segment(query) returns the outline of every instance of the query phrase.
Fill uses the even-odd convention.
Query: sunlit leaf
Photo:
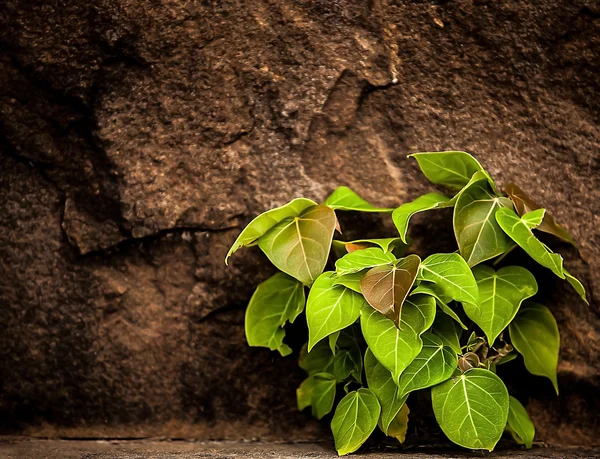
[[[408,427],[408,420],[410,411],[406,403],[405,403],[390,424],[388,430],[386,434],[391,437],[396,438],[400,443],[404,443]]]
[[[362,293],[360,285],[361,280],[367,274],[367,269],[361,271],[340,276],[336,276],[336,278],[333,284],[343,286],[348,288],[358,293]]]
[[[532,446],[535,435],[535,427],[523,405],[514,397],[510,396],[509,399],[508,429],[511,434],[517,443],[521,444],[525,444],[527,448],[531,448]]]
[[[451,377],[457,366],[457,354],[452,348],[445,346],[440,338],[431,333],[427,333],[422,336],[423,343],[423,347],[421,351],[417,356],[403,372],[400,377],[398,385],[400,390],[401,398],[413,391],[433,386],[442,382]]]
[[[523,357],[526,368],[532,374],[549,378],[552,382],[558,395],[557,370],[560,341],[559,331],[554,317],[547,307],[533,302],[525,302],[515,319],[509,326],[510,338],[514,347]]]
[[[481,265],[474,267],[473,272],[479,288],[480,300],[480,305],[465,304],[464,309],[469,318],[475,322],[487,336],[490,347],[496,339],[514,318],[517,313],[522,302],[536,294],[538,289],[535,277],[525,268],[518,266],[506,266],[497,271],[488,266]]]
[[[473,368],[459,376],[454,377],[432,388],[432,401],[435,417],[446,436],[455,443],[466,448],[492,450],[501,437],[508,418],[509,402],[509,395],[503,382],[493,372],[483,369]]]
[[[373,212],[392,212],[394,209],[376,207],[369,203],[348,187],[346,186],[340,186],[330,194],[323,204],[333,209],[350,211]]]
[[[419,336],[420,336],[432,326],[436,316],[436,303],[434,298],[426,295],[412,295],[406,299],[403,308],[403,314],[400,326],[402,328],[405,322],[411,326]]]
[[[508,184],[504,187],[507,194],[514,204],[514,206],[518,215],[522,216],[534,210],[542,208],[515,184]],[[552,216],[547,211],[537,229],[547,233],[552,234],[577,247],[577,245],[575,241],[565,228],[558,224]]]
[[[390,317],[398,325],[401,317],[402,305],[416,278],[420,264],[420,258],[416,255],[410,255],[399,260],[394,263],[372,268],[368,271],[361,281],[361,290],[366,300],[371,306],[385,315]]]
[[[272,228],[258,240],[258,245],[276,267],[307,285],[311,284],[322,272],[327,261],[336,222],[335,214],[332,209],[322,205],[310,207],[305,210],[298,216],[281,222]]]
[[[224,262],[228,265],[228,260],[231,255],[241,247],[252,245],[262,236],[274,226],[286,219],[296,217],[306,209],[317,204],[311,200],[302,198],[298,198],[281,207],[276,208],[263,213],[252,220],[244,229],[237,238],[228,252]]]
[[[496,219],[500,226],[508,236],[523,249],[530,256],[541,265],[550,269],[559,277],[564,279],[563,260],[561,256],[552,252],[549,248],[535,237],[528,221],[529,213],[520,218],[512,209],[502,208],[497,210],[496,215]]]
[[[477,284],[473,275],[469,267],[463,258],[458,253],[451,253],[449,254],[435,254],[430,256],[422,262],[419,277],[423,280],[436,283],[446,295],[457,301],[464,303],[479,304],[479,294]]]
[[[459,324],[449,316],[446,314],[437,314],[432,327],[432,333],[439,337],[445,345],[451,347],[456,354],[461,354],[460,338],[462,334],[462,330]]]
[[[481,171],[487,174],[477,160],[468,153],[459,151],[448,151],[444,152],[425,152],[408,155],[408,157],[414,157],[418,163],[425,176],[433,183],[442,185],[454,190],[459,190],[465,186],[476,172]],[[493,187],[493,181],[489,178],[490,183]]]
[[[496,210],[503,207],[512,208],[512,202],[507,198],[496,196],[490,186],[487,178],[483,172],[477,172],[459,194],[455,206],[453,217],[453,226],[460,253],[471,267],[502,254],[512,246],[512,240],[502,231],[495,218]]]
[[[245,332],[247,341],[250,346],[266,347],[272,350],[277,350],[284,356],[290,354],[291,350],[283,341],[285,334],[283,327],[286,322],[293,322],[304,309],[305,301],[304,286],[298,281],[283,273],[277,273],[259,285],[253,295],[246,311],[245,320]]]
[[[392,254],[388,252],[384,252],[380,247],[373,247],[362,250],[358,250],[347,254],[335,262],[336,269],[336,273],[340,276],[360,271],[364,269],[388,264],[395,261],[396,257]]]
[[[418,198],[411,202],[402,205],[394,210],[392,214],[393,221],[400,235],[401,240],[405,243],[407,243],[406,236],[410,218],[416,213],[433,209],[449,207],[455,204],[450,198],[438,193],[428,193]]]
[[[368,389],[362,388],[349,393],[341,400],[336,409],[331,424],[332,431],[334,436],[336,450],[340,456],[354,452],[366,441],[376,427],[380,414],[381,409],[376,396]]]
[[[362,295],[344,287],[334,285],[336,278],[334,272],[324,272],[315,282],[309,293],[306,309],[306,315],[309,332],[308,350],[310,351],[320,340],[337,331],[348,327],[358,319],[362,306],[368,306]]]
[[[406,401],[406,397],[400,398],[399,389],[392,376],[391,372],[381,364],[373,354],[370,349],[367,349],[364,359],[365,372],[368,386],[378,398],[381,408],[380,429],[387,435],[388,429]]]
[[[467,326],[463,322],[456,312],[447,304],[453,299],[444,293],[440,287],[433,283],[429,282],[423,282],[414,288],[410,294],[411,295],[423,294],[431,296],[435,299],[437,304],[444,313],[456,321],[460,326],[462,328],[466,330]]]
[[[589,304],[587,298],[585,289],[582,283],[565,269],[563,267],[563,272],[565,275],[566,280],[568,281],[575,290],[581,297],[585,303]]]

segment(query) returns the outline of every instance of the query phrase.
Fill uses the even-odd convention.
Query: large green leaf
[[[495,213],[497,209],[505,207],[512,208],[512,203],[508,198],[496,196],[489,184],[488,179],[483,172],[477,172],[458,196],[454,210],[453,221],[454,232],[459,248],[460,253],[471,267],[504,253],[512,246],[512,240],[502,231],[495,218]]]
[[[581,281],[568,272],[564,267],[563,270],[566,279],[581,297],[585,303],[589,305],[587,298],[585,289]]]
[[[465,186],[476,172],[481,171],[485,171],[476,159],[468,153],[459,151],[446,151],[444,152],[425,152],[408,155],[408,157],[414,157],[417,161],[421,169],[427,178],[433,183],[442,185],[454,190],[459,190]],[[490,183],[493,183],[490,178]]]
[[[385,265],[395,261],[396,257],[392,254],[388,252],[384,252],[380,247],[373,247],[361,250],[357,250],[347,254],[335,262],[336,272],[340,276],[360,271],[366,268],[371,268],[377,266]]]
[[[509,396],[506,388],[500,378],[489,370],[474,368],[461,375],[450,379],[432,388],[432,401],[435,417],[443,431],[450,440],[461,446],[472,449],[483,449],[491,451],[500,439],[507,421],[509,406]]]
[[[518,215],[522,216],[534,210],[543,208],[527,195],[527,194],[514,184],[508,184],[504,187],[507,194],[514,204],[515,209]],[[553,235],[577,247],[576,241],[574,239],[565,228],[558,224],[552,216],[547,211],[544,215],[543,220],[536,229]]]
[[[538,289],[536,279],[527,269],[517,266],[506,266],[497,271],[490,267],[481,265],[474,268],[473,272],[479,288],[480,298],[480,305],[465,304],[464,309],[469,318],[479,326],[487,336],[490,347],[494,343],[499,334],[506,328],[516,315],[522,302],[536,294]]]
[[[290,354],[291,350],[283,341],[285,334],[283,327],[287,321],[293,322],[304,309],[305,301],[304,286],[298,281],[283,273],[277,273],[259,285],[253,295],[246,311],[245,320],[245,333],[249,346],[255,346],[266,347],[272,350],[277,350],[284,356]]]
[[[336,279],[334,272],[326,272],[317,278],[309,294],[306,307],[306,315],[309,332],[308,350],[310,351],[320,340],[337,331],[346,328],[358,319],[362,307],[369,306],[361,295],[345,287],[333,285]]]
[[[436,385],[450,378],[457,367],[457,354],[452,348],[445,346],[440,338],[431,333],[427,333],[422,336],[423,342],[423,347],[421,351],[417,356],[405,370],[400,377],[398,385],[400,392],[400,398],[407,396],[410,392]]]
[[[341,400],[336,409],[331,424],[332,431],[334,436],[336,450],[340,456],[354,452],[366,441],[376,427],[380,414],[381,409],[377,398],[373,392],[365,388],[360,389],[349,393]]]
[[[531,448],[532,446],[535,435],[535,427],[523,405],[514,397],[510,396],[509,401],[508,426],[509,431],[517,443],[521,444],[525,444],[527,448]]]
[[[469,267],[463,258],[458,253],[452,253],[448,254],[435,254],[430,256],[421,263],[421,268],[419,277],[423,280],[436,283],[446,295],[457,301],[464,303],[479,304],[479,294],[477,284],[473,275]]]
[[[301,198],[293,200],[285,205],[268,211],[261,214],[252,220],[244,229],[237,238],[228,252],[225,259],[225,264],[228,264],[228,260],[231,255],[241,247],[252,245],[262,236],[274,226],[285,219],[296,217],[306,209],[317,204],[313,200]]]
[[[274,226],[264,235],[258,239],[258,245],[276,267],[307,285],[311,284],[322,272],[328,259],[331,243],[336,224],[336,217],[334,211],[326,206],[319,205],[307,208],[298,216],[291,219],[287,219]]]
[[[540,264],[550,269],[559,277],[564,279],[563,260],[561,256],[552,252],[549,248],[535,237],[527,220],[530,213],[520,217],[512,210],[507,208],[499,208],[496,213],[496,219],[500,226],[509,237],[516,243],[529,255]],[[540,213],[537,210],[532,212]]]
[[[368,386],[378,398],[381,406],[381,413],[380,426],[382,431],[387,435],[389,426],[400,411],[406,400],[406,397],[400,397],[398,385],[394,381],[391,372],[381,364],[373,354],[370,349],[367,349],[364,359],[365,372]]]
[[[411,202],[402,205],[394,210],[392,214],[393,221],[400,235],[401,240],[405,243],[407,243],[406,236],[410,218],[416,213],[429,210],[448,207],[450,207],[455,204],[450,198],[438,193],[428,193],[418,198]]]
[[[529,372],[535,375],[544,376],[551,380],[558,395],[557,370],[560,341],[559,331],[554,317],[547,307],[533,302],[525,302],[515,319],[509,326],[510,338],[514,347],[523,357],[525,365]]]
[[[374,309],[369,307],[363,308],[361,312],[361,327],[364,338],[372,352],[380,363],[386,367],[392,374],[394,381],[398,381],[401,374],[420,352],[423,344],[420,336],[433,322],[435,314],[435,303],[432,297],[421,296],[416,298],[415,303],[406,300],[399,328],[389,319]]]
[[[332,410],[335,398],[337,381],[333,375],[326,373],[318,373],[310,377],[313,378],[311,398],[312,415],[318,419],[320,419]]]
[[[369,203],[348,187],[346,186],[340,186],[329,195],[323,204],[333,209],[350,211],[373,212],[392,212],[394,209],[376,207]]]
[[[460,341],[462,330],[459,324],[449,316],[446,314],[437,314],[432,327],[432,332],[440,338],[445,345],[453,349],[456,354],[462,353]]]
[[[360,284],[362,293],[369,304],[374,308],[390,318],[398,325],[401,318],[401,312],[404,301],[413,285],[419,270],[420,262],[420,258],[416,255],[410,255],[391,264],[371,268],[362,279]]]
[[[362,293],[360,285],[361,280],[367,274],[367,269],[361,271],[353,273],[340,276],[336,276],[336,278],[333,284],[343,286],[348,288],[358,293]]]
[[[445,294],[437,284],[430,282],[422,282],[411,291],[410,295],[423,294],[431,296],[435,298],[436,302],[442,311],[456,321],[460,326],[462,328],[466,330],[467,327],[458,315],[448,304],[452,299],[451,297]]]

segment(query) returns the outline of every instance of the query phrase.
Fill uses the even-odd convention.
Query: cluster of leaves
[[[506,429],[517,441],[531,447],[535,429],[521,402],[510,396],[502,380],[496,375],[496,367],[522,355],[526,367],[532,374],[547,377],[559,393],[556,375],[559,347],[559,331],[550,309],[530,300],[539,290],[534,276],[522,266],[495,267],[509,251],[519,247],[543,267],[569,282],[586,302],[584,286],[563,267],[563,259],[537,238],[535,231],[543,231],[575,244],[568,232],[514,184],[505,186],[506,197],[474,157],[463,151],[413,154],[426,178],[455,192],[452,197],[432,192],[394,209],[376,208],[347,187],[338,188],[321,204],[302,198],[259,215],[245,228],[230,249],[227,258],[240,247],[257,245],[280,272],[259,285],[247,308],[245,327],[248,344],[279,351],[284,357],[293,351],[284,342],[286,326],[305,312],[309,339],[300,353],[300,366],[309,374],[297,390],[298,408],[311,408],[313,415],[320,419],[332,412],[341,388],[345,394],[336,407],[330,423],[339,455],[355,452],[377,427],[387,435],[404,442],[408,420],[407,396],[413,391],[430,389],[434,414],[443,432],[453,442],[466,448],[492,450]],[[432,255],[422,260],[417,254],[406,255],[408,224],[414,213],[453,206],[453,225],[459,251]],[[389,212],[399,233],[398,237],[345,242],[332,239],[339,225],[335,211]],[[331,270],[324,271],[330,260],[335,260]]]

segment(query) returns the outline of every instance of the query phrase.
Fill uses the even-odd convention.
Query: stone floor
[[[179,459],[234,459],[243,458],[322,459],[336,458],[337,454],[332,450],[331,445],[307,443],[301,444],[217,442],[168,441],[154,440],[121,440],[117,441],[95,440],[53,440],[12,437],[0,437],[0,459]],[[535,447],[531,450],[507,450],[491,453],[473,452],[462,450],[437,450],[416,448],[400,450],[374,451],[366,451],[350,456],[354,459],[390,459],[401,455],[402,459],[445,459],[469,457],[502,459],[515,458],[550,459],[579,459],[600,457],[600,449],[544,447]]]

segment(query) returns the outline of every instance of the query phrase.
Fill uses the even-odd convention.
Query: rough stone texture
[[[0,424],[3,431],[37,435],[129,437],[153,435],[227,439],[307,439],[327,436],[326,427],[295,411],[294,390],[302,375],[293,361],[244,346],[243,309],[255,285],[272,272],[256,251],[238,252],[227,270],[221,261],[240,228],[256,214],[300,195],[320,200],[337,185],[346,184],[380,205],[394,206],[430,189],[406,152],[461,148],[473,152],[500,183],[513,181],[529,191],[566,225],[581,244],[581,254],[562,246],[568,269],[583,279],[592,299],[589,309],[557,280],[546,276],[542,297],[557,317],[562,335],[559,399],[542,380],[517,372],[508,379],[527,378],[520,396],[528,401],[542,441],[571,444],[598,444],[600,372],[600,126],[600,3],[590,0],[515,2],[511,0],[402,1],[380,0],[188,0],[4,0],[0,13]],[[435,225],[450,222],[442,211],[427,224],[420,216],[412,229],[418,253],[453,249],[449,231],[438,231]],[[357,222],[369,234],[394,233],[384,218],[346,216],[341,223]]]

